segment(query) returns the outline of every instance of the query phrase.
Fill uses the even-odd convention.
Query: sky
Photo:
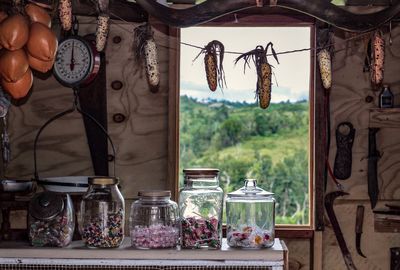
[[[242,53],[252,50],[258,45],[266,46],[271,41],[276,52],[308,48],[310,47],[310,27],[192,27],[181,29],[181,42],[187,43],[202,47],[206,45],[213,40],[218,40],[224,44],[226,51],[238,52]],[[227,87],[223,89],[218,88],[214,93],[208,89],[204,66],[204,53],[194,63],[193,60],[200,51],[200,49],[181,44],[180,83],[180,94],[190,96],[201,100],[210,98],[220,100],[255,102],[256,79],[257,80],[255,67],[252,63],[249,70],[248,66],[244,74],[243,59],[236,66],[233,61],[240,55],[225,53],[224,58],[224,68]],[[268,57],[269,63],[274,66],[273,71],[276,75],[272,77],[272,98],[271,102],[276,103],[283,101],[289,101],[294,102],[300,100],[308,99],[309,91],[310,63],[310,51],[278,55],[279,65],[272,56]]]

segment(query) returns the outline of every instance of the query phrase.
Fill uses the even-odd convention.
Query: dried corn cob
[[[244,68],[249,65],[249,63],[252,59],[257,69],[257,80],[256,95],[259,105],[262,109],[266,109],[270,104],[271,99],[272,83],[271,81],[272,77],[272,66],[268,63],[267,59],[267,55],[268,49],[271,45],[272,54],[279,65],[279,62],[272,43],[270,41],[264,50],[263,46],[258,46],[253,50],[239,56],[235,61],[236,64],[240,59],[245,59]]]
[[[331,56],[328,50],[327,49],[323,49],[318,53],[317,57],[318,57],[319,66],[321,77],[322,82],[325,89],[330,89],[331,87],[332,82],[331,63]]]
[[[106,43],[109,30],[109,21],[110,17],[108,15],[102,14],[100,15],[99,16],[97,21],[96,38],[96,50],[100,52],[104,50]]]
[[[372,84],[376,86],[378,86],[382,83],[384,75],[384,69],[385,47],[385,41],[380,31],[376,31],[374,34],[372,42],[373,46],[372,54],[371,80]]]
[[[148,81],[151,87],[154,88],[158,87],[160,79],[160,76],[158,64],[158,57],[156,44],[153,38],[147,40],[144,46],[145,64]]]
[[[217,59],[214,53],[206,53],[204,58],[205,68],[208,85],[211,91],[215,91],[217,87]]]
[[[144,62],[148,81],[150,88],[151,92],[157,92],[159,87],[160,79],[160,74],[158,64],[158,58],[157,47],[153,35],[150,24],[145,24],[140,26],[139,26],[134,29],[135,52],[136,58],[138,62]]]
[[[270,65],[266,61],[265,63],[261,63],[260,67],[260,71],[258,76],[257,85],[257,90],[259,102],[259,104],[262,109],[266,109],[269,106],[271,98],[271,84],[272,70]]]
[[[194,61],[203,53],[205,54],[204,62],[205,66],[205,70],[208,84],[211,91],[215,91],[218,84],[222,88],[226,85],[225,76],[223,67],[224,49],[224,45],[220,41],[214,40],[206,45],[195,58]]]
[[[72,5],[71,0],[60,0],[59,3],[59,15],[61,23],[62,28],[66,31],[68,31],[71,29],[72,25]]]

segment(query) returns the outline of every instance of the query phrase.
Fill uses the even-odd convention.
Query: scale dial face
[[[90,76],[93,71],[94,63],[94,57],[92,49],[88,42],[81,38],[77,37],[69,37],[60,42],[56,56],[56,59],[54,65],[54,74],[57,79],[63,84],[67,86],[73,87],[85,82],[86,79]]]

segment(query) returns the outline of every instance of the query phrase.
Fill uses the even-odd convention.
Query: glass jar
[[[222,220],[223,198],[223,192],[219,185],[218,177],[219,169],[184,169],[184,186],[180,191],[179,202],[181,225],[181,244],[182,248],[199,248],[201,247],[216,248],[221,248],[222,232]]]
[[[118,188],[118,178],[108,177],[92,177],[88,179],[89,187],[87,192],[83,197],[81,204],[80,222],[80,229],[81,235],[87,247],[109,248],[118,247],[122,243],[124,236],[124,222],[125,208],[124,199]]]
[[[75,223],[75,219],[73,205],[70,196],[66,194],[44,191],[46,192],[37,193],[31,200],[29,204],[29,238],[31,246],[42,247],[46,246],[51,247],[64,247],[70,244],[74,231]]]
[[[256,179],[247,179],[245,182],[245,186],[238,190],[227,195],[226,204],[227,228],[227,242],[230,247],[255,248],[273,247],[275,234],[275,200],[272,193],[266,191],[258,187]]]
[[[139,199],[131,205],[130,222],[130,227],[131,245],[136,248],[143,249],[174,248],[178,244],[179,236],[179,218],[178,207],[176,203],[170,200],[171,195],[171,191],[141,191],[138,193]]]

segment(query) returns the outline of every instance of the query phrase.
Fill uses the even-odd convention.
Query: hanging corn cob
[[[223,67],[224,49],[224,45],[220,41],[214,40],[207,44],[200,52],[193,61],[195,61],[203,52],[205,55],[204,60],[206,76],[209,88],[211,91],[215,91],[218,85],[222,88],[226,85],[225,77]]]
[[[241,55],[235,60],[235,65],[239,60],[244,59],[244,69],[250,64],[250,60],[253,60],[257,70],[256,98],[259,103],[259,105],[262,109],[266,109],[270,104],[271,97],[272,75],[272,66],[268,63],[267,56],[268,48],[271,47],[272,54],[279,65],[279,62],[275,50],[273,49],[273,45],[270,41],[264,50],[263,46],[258,46],[253,50]]]
[[[134,39],[136,59],[140,62],[145,62],[145,65],[148,82],[150,86],[150,90],[153,92],[157,92],[159,87],[160,77],[159,69],[158,64],[158,60],[157,47],[153,35],[150,24],[145,24],[140,26],[139,26],[134,29]]]
[[[106,43],[109,30],[109,21],[110,17],[108,15],[104,14],[100,14],[98,17],[97,23],[96,36],[96,50],[100,52],[104,50]]]
[[[380,31],[376,31],[373,36],[372,41],[372,54],[371,61],[372,59],[371,68],[371,81],[374,86],[379,87],[382,83],[384,75],[384,69],[385,47],[385,41]]]
[[[59,16],[63,30],[68,31],[71,29],[72,25],[72,5],[71,0],[60,0],[59,3]]]
[[[330,89],[332,84],[332,80],[331,63],[331,57],[330,52],[326,49],[322,49],[317,55],[321,77],[322,82],[325,89]]]

